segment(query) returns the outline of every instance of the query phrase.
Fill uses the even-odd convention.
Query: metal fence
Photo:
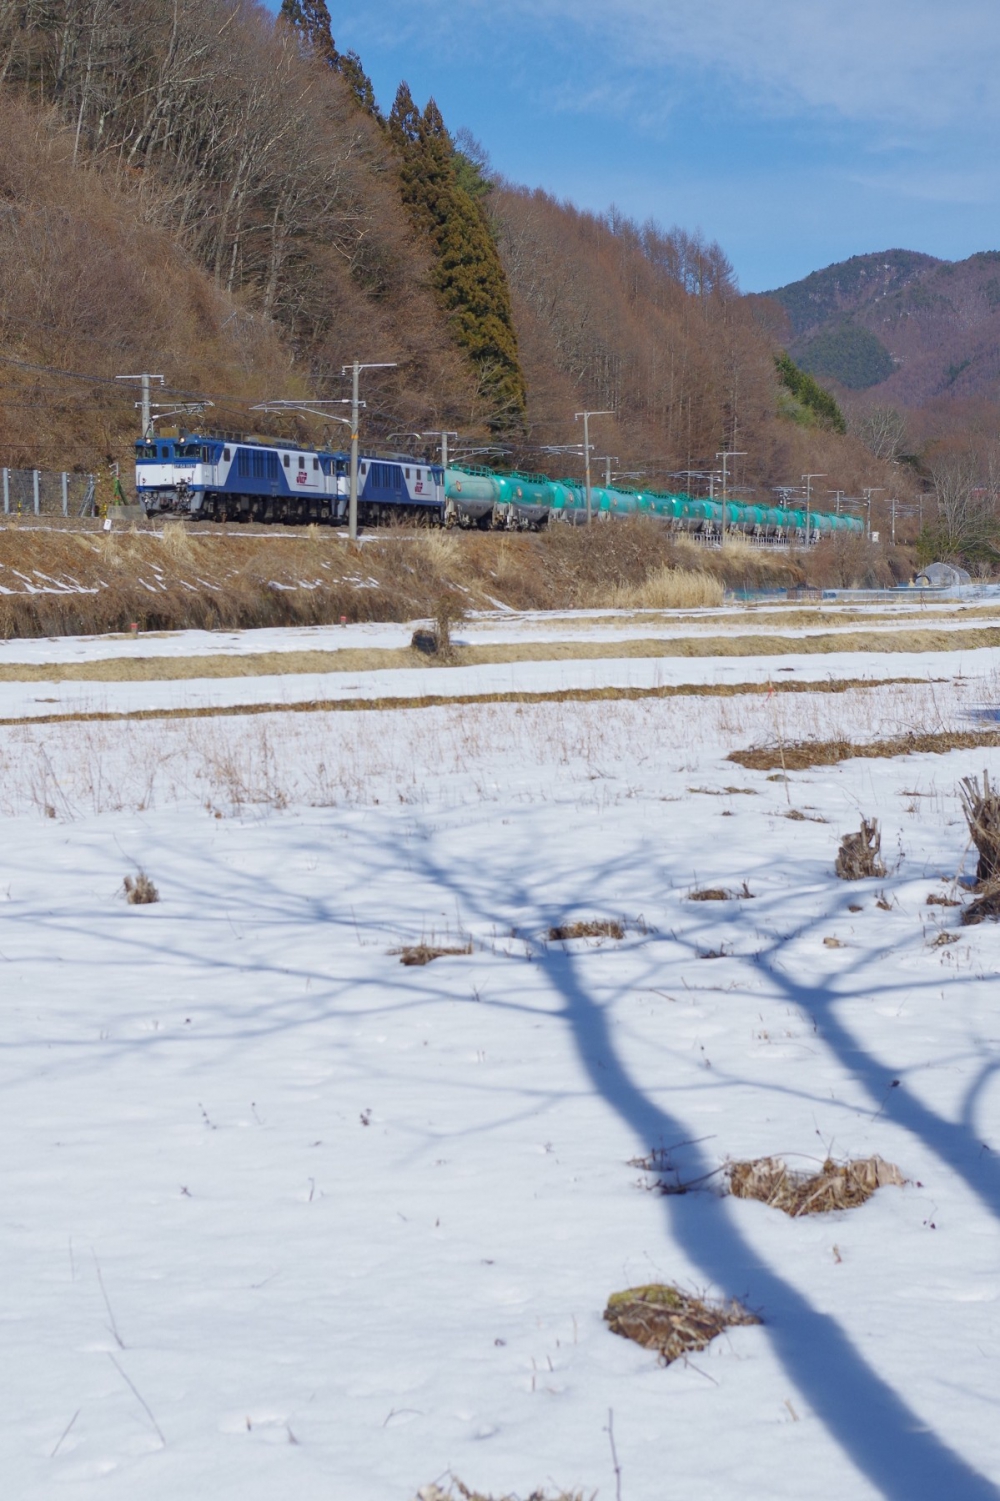
[[[96,483],[94,475],[65,472],[3,468],[0,472],[3,511],[4,515],[37,515],[85,516],[94,514]]]

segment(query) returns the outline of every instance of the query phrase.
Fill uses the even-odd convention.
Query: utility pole
[[[896,497],[892,497],[890,504],[891,506],[891,543],[894,548],[896,544],[896,513],[897,501]]]
[[[747,456],[746,451],[736,451],[726,450],[716,454],[716,458],[722,461],[721,475],[722,479],[722,515],[721,546],[725,547],[727,518],[726,510],[727,496],[727,460],[731,457]]]
[[[595,456],[595,463],[605,463],[605,487],[610,489],[612,477],[611,465],[620,461],[619,456]]]
[[[383,368],[396,368],[396,362],[362,363],[355,359],[350,366],[342,367],[342,375],[350,372],[352,376],[350,474],[348,529],[350,541],[357,541],[358,485],[359,421],[359,377],[363,370]]]
[[[141,382],[141,403],[136,404],[141,405],[142,439],[148,439],[151,435],[152,416],[150,383],[157,380],[162,387],[165,376],[156,374],[143,373],[135,375],[119,375],[114,378],[119,381],[136,382]]]
[[[583,419],[584,427],[585,480],[587,511],[587,523],[590,524],[592,520],[592,497],[590,451],[589,436],[589,419],[594,416],[607,415],[615,415],[613,411],[608,409],[600,411],[587,411],[575,413],[574,420]]]
[[[811,538],[811,484],[814,479],[827,476],[821,474],[814,473],[810,474],[805,474],[801,476],[806,485],[806,541],[807,549],[810,544]]]

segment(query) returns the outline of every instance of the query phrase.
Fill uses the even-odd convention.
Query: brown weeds
[[[664,1366],[687,1354],[704,1349],[715,1337],[730,1327],[761,1324],[761,1319],[734,1300],[728,1303],[709,1303],[670,1285],[652,1284],[632,1288],[611,1295],[603,1316],[612,1332],[658,1352]]]
[[[895,1166],[876,1155],[839,1164],[828,1158],[817,1173],[798,1173],[791,1170],[779,1159],[769,1157],[730,1163],[727,1168],[730,1192],[737,1198],[753,1199],[779,1209],[793,1217],[856,1207],[868,1200],[878,1187],[904,1184],[906,1180]]]
[[[154,883],[144,872],[140,871],[135,877],[128,876],[124,877],[123,888],[129,905],[143,905],[157,903],[160,899],[158,891]]]
[[[836,764],[852,758],[877,759],[916,754],[938,753],[995,746],[997,742],[997,728],[987,731],[948,731],[925,733],[911,733],[897,738],[857,743],[844,739],[804,742],[797,744],[732,751],[727,759],[748,769],[767,770],[783,766],[793,770],[802,770],[815,766]]]
[[[402,964],[406,966],[423,966],[440,957],[472,954],[473,950],[471,938],[462,946],[448,946],[429,944],[424,942],[414,945],[403,946],[389,950],[390,955],[399,956]]]
[[[549,928],[547,935],[548,941],[562,941],[585,938],[611,938],[619,941],[625,937],[625,928],[622,922],[615,920],[582,920]]]

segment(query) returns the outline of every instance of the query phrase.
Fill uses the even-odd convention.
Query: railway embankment
[[[457,610],[659,609],[712,607],[721,604],[726,590],[782,589],[808,583],[893,582],[884,555],[851,542],[851,557],[833,544],[813,548],[808,557],[793,549],[773,553],[733,542],[721,551],[696,546],[643,519],[583,528],[555,526],[539,534],[387,530],[363,536],[356,545],[329,528],[196,528],[173,522],[159,528],[116,525],[109,533],[97,522],[36,523],[20,519],[0,528],[0,638],[160,630],[221,629],[411,620],[432,615],[445,595]]]

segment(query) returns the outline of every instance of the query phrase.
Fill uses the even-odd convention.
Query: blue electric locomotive
[[[136,443],[136,490],[147,514],[179,513],[192,519],[339,524],[348,517],[350,460],[348,453],[308,449],[278,440],[249,439],[231,440],[185,433],[179,437],[154,436]],[[410,458],[363,455],[358,460],[358,520],[373,524],[401,515],[442,522],[445,508],[444,472],[441,466]]]

